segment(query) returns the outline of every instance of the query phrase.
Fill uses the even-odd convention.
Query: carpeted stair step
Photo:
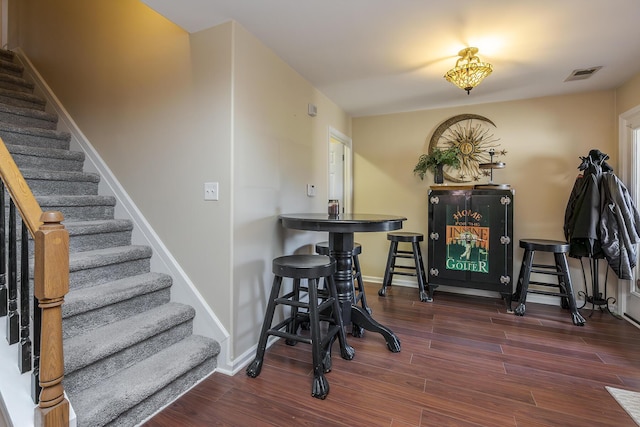
[[[69,222],[65,221],[64,225],[69,234],[69,249],[70,253],[89,251],[114,247],[121,247],[130,245],[133,226],[132,221],[125,219],[109,219],[103,220]],[[30,243],[29,250],[30,256],[33,256],[33,244],[31,236],[29,236]],[[21,240],[20,228],[17,228],[17,238],[19,243]]]
[[[0,58],[0,73],[16,76],[21,78],[24,70],[24,67],[11,61],[8,61],[1,57]]]
[[[97,173],[81,172],[74,172],[26,169],[20,169],[32,192],[36,196],[67,195],[97,195],[98,191],[98,185],[100,181],[100,177]]]
[[[33,94],[29,93],[23,92],[0,88],[0,103],[8,105],[44,111],[46,106],[46,101],[43,99]]]
[[[22,92],[29,93],[33,93],[35,85],[31,83],[20,77],[13,76],[8,74],[4,74],[0,73],[0,88],[12,90]]]
[[[66,339],[118,320],[122,319],[124,313],[140,313],[170,302],[170,288],[172,284],[172,278],[165,274],[151,272],[103,284],[99,286],[71,291],[65,296],[65,302],[62,307],[63,317],[63,337]]]
[[[10,123],[17,126],[28,127],[32,127],[46,129],[56,129],[57,126],[58,116],[54,114],[43,111],[36,110],[28,108],[12,106],[0,103],[0,121]]]
[[[121,247],[130,245],[133,228],[133,224],[131,220],[125,219],[102,219],[104,220],[82,221],[64,221],[63,223],[69,234],[69,252],[72,253],[102,249],[113,247]],[[18,220],[17,229],[17,241],[21,241],[20,223]],[[33,245],[31,241],[29,251],[30,256],[33,256]],[[29,241],[33,239],[29,236]]]
[[[215,370],[220,346],[215,340],[193,335],[194,308],[171,301],[172,276],[151,271],[151,247],[131,245],[133,221],[114,218],[116,197],[97,195],[100,178],[97,174],[83,172],[84,152],[70,152],[71,133],[57,130],[58,115],[47,112],[46,101],[34,93],[34,85],[22,77],[23,67],[13,62],[14,53],[0,49],[0,136],[23,174],[43,211],[53,210],[63,212],[65,226],[69,233],[69,291],[62,306],[65,366],[64,386],[77,416],[78,427],[132,426],[140,423]]]
[[[70,145],[70,133],[62,131],[47,129],[25,127],[19,126],[9,123],[0,122],[0,136],[5,144],[9,144],[33,147],[37,147],[68,150]]]
[[[83,168],[85,156],[83,152],[60,149],[31,147],[20,145],[5,144],[8,150],[11,154],[18,167],[22,170],[23,169],[51,170],[81,172]]]
[[[120,370],[133,365],[142,360],[183,339],[192,333],[192,321],[196,311],[188,305],[176,303],[169,303],[138,314],[126,313],[129,317],[64,340],[65,377],[63,381],[65,389],[70,395],[77,396],[85,389],[100,383]]]
[[[81,289],[98,285],[116,280],[149,272],[150,268],[151,248],[147,246],[133,245],[129,246],[116,247],[73,253],[69,255],[69,290]]]
[[[59,211],[63,214],[65,221],[96,220],[113,219],[116,200],[113,196],[104,196],[99,195],[95,196],[39,196],[36,198],[43,211]]]
[[[69,233],[70,239],[69,249],[71,253],[91,250],[130,245],[133,224],[130,220],[120,219],[114,219],[112,220],[105,220],[85,221],[71,222],[65,221],[64,224]]]
[[[76,396],[71,396],[73,406],[78,418],[78,425],[95,427],[110,426],[134,426],[140,423],[214,371],[217,365],[215,358],[220,350],[219,344],[208,338],[193,335],[177,343],[103,381],[94,387],[84,390]],[[210,422],[215,425],[215,419]]]
[[[0,58],[3,60],[11,62],[15,59],[14,58],[15,55],[12,51],[4,49],[0,49]]]

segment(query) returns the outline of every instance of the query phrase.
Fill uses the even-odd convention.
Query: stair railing
[[[36,405],[33,424],[38,427],[69,426],[69,403],[65,397],[62,381],[64,374],[62,327],[62,305],[69,286],[69,235],[63,224],[63,215],[57,211],[43,212],[2,140],[0,138],[0,204],[3,208],[0,217],[0,316],[7,316],[7,339],[10,345],[19,344],[18,367],[22,373],[32,370],[32,394]],[[29,234],[33,239],[33,296],[29,290]],[[5,191],[9,196],[8,221],[6,212]],[[30,324],[30,312],[34,320]],[[17,222],[16,209],[20,218]]]

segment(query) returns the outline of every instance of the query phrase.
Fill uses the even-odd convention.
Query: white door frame
[[[333,139],[338,141],[344,145],[344,158],[343,185],[344,209],[340,209],[346,213],[352,213],[353,203],[353,171],[352,148],[352,139],[336,129],[330,126],[328,132],[327,144],[328,156],[330,156],[331,144],[331,140]]]
[[[618,152],[619,166],[619,176],[627,188],[637,207],[640,202],[640,173],[634,163],[640,155],[640,138],[637,137],[640,133],[640,105],[619,116],[619,148]],[[637,303],[640,307],[640,289],[635,285],[640,277],[639,271],[640,267],[635,267],[632,280],[618,280],[618,307],[620,316],[627,311],[627,298],[637,298]]]

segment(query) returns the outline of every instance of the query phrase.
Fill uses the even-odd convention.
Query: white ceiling
[[[258,38],[325,95],[353,116],[362,116],[492,102],[615,88],[640,71],[640,0],[179,0],[141,0],[146,4],[187,31],[194,32],[234,19]],[[443,79],[445,72],[454,66],[458,50],[468,46],[479,47],[479,58],[494,65],[494,72],[469,94]],[[563,82],[574,69],[604,66],[588,80]]]

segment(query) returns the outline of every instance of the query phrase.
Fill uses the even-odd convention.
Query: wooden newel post
[[[64,374],[63,344],[62,333],[62,305],[69,288],[69,235],[62,222],[64,218],[60,212],[55,211],[43,212],[40,219],[43,223],[35,234],[34,291],[42,311],[40,370],[40,385],[42,389],[40,395],[39,405],[35,410],[35,425],[45,427],[69,426],[69,403],[65,397],[62,382]]]

